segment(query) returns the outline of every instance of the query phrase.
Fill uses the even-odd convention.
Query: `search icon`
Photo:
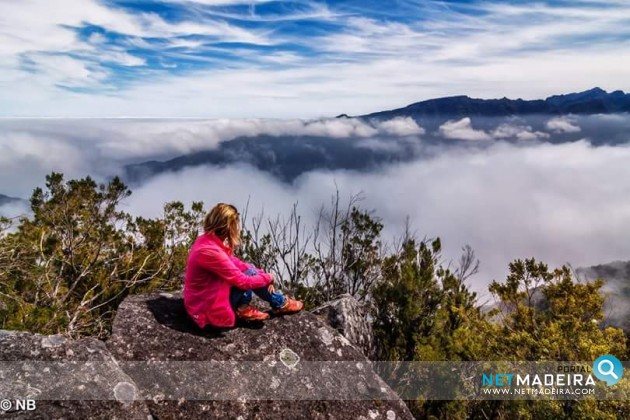
[[[593,365],[593,374],[599,379],[607,383],[608,386],[615,385],[621,378],[623,374],[623,366],[619,359],[611,355],[603,355],[596,359]]]
[[[597,366],[598,371],[603,375],[607,376],[609,375],[616,379],[620,379],[614,371],[614,366],[611,360],[606,359],[600,361]],[[610,367],[608,369],[604,370],[604,366]]]

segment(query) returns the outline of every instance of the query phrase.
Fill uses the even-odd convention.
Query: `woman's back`
[[[204,260],[213,259],[219,259],[221,253],[225,253],[213,239],[207,233],[198,237],[192,247],[188,257],[184,282],[184,302],[187,312],[201,328],[209,324],[220,326],[229,326],[234,324],[234,315],[229,306],[229,283],[222,287],[221,283],[226,283],[205,267]],[[226,292],[225,304],[221,304],[221,295]],[[206,312],[208,308],[215,308],[210,315]]]
[[[233,256],[231,250],[214,234],[210,232],[197,238],[191,249],[188,259],[184,284],[184,303],[189,314],[201,328],[208,324],[222,327],[233,326],[235,322],[235,315],[230,303],[230,288],[235,286],[243,290],[253,289],[265,286],[272,282],[272,277],[263,272],[250,276],[243,273],[249,266]]]

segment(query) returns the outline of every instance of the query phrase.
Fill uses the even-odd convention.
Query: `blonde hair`
[[[223,203],[218,203],[206,216],[204,222],[204,231],[207,233],[213,233],[223,241],[227,240],[229,246],[233,251],[240,243],[240,226],[239,213],[234,205]]]

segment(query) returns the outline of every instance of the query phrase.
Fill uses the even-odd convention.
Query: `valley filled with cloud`
[[[134,192],[124,205],[131,214],[154,217],[160,215],[165,201],[204,201],[207,206],[220,201],[231,202],[255,215],[262,210],[268,215],[287,214],[295,201],[307,225],[315,222],[319,210],[338,188],[344,199],[361,192],[361,205],[383,219],[385,240],[392,241],[401,234],[408,216],[417,235],[443,238],[445,257],[456,260],[463,245],[472,245],[481,261],[481,272],[471,280],[473,289],[482,291],[492,279],[504,277],[510,260],[534,256],[555,266],[568,262],[579,267],[626,259],[630,253],[630,207],[626,199],[630,194],[630,175],[629,116],[622,114],[611,115],[486,118],[469,117],[424,123],[401,117],[388,120],[349,118],[311,120],[5,120],[0,123],[0,194],[27,199],[34,187],[43,185],[45,175],[53,171],[63,172],[68,179],[90,175],[101,181],[130,172],[128,168],[162,161],[161,171],[127,180]],[[0,214],[14,215],[27,211],[25,203],[0,206]],[[292,164],[305,161],[295,173]]]

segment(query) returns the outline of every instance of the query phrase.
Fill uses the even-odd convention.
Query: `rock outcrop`
[[[350,294],[345,294],[311,311],[335,329],[353,344],[361,349],[368,358],[373,354],[373,338],[371,326],[365,317],[359,303]]]
[[[338,332],[342,332],[361,346],[361,331],[353,322],[351,298],[345,297],[318,312],[322,318],[307,312],[269,319],[263,323],[242,325],[229,329],[200,329],[187,317],[180,294],[154,294],[130,296],[119,307],[110,340],[106,343],[90,338],[75,341],[59,336],[43,336],[29,333],[0,331],[0,396],[12,399],[32,398],[36,400],[36,411],[8,410],[8,418],[117,418],[123,419],[220,418],[264,419],[281,418],[372,419],[412,419],[406,406],[372,369],[372,365],[359,348]],[[338,322],[333,328],[327,324],[329,319]],[[328,316],[340,310],[344,315]]]
[[[108,346],[114,356],[136,382],[151,412],[159,418],[189,417],[272,418],[397,419],[412,418],[404,403],[373,371],[370,363],[361,351],[336,331],[312,314],[305,312],[290,316],[272,318],[258,325],[252,324],[231,329],[198,329],[187,316],[180,295],[151,294],[129,297],[119,308]]]
[[[143,401],[134,401],[136,388],[131,379],[120,368],[102,341],[90,338],[73,341],[58,335],[46,336],[24,332],[0,331],[0,396],[11,403],[10,409],[0,411],[2,418],[54,419],[63,418],[119,419],[147,419],[150,413]],[[34,399],[34,410],[18,410],[16,400]]]

